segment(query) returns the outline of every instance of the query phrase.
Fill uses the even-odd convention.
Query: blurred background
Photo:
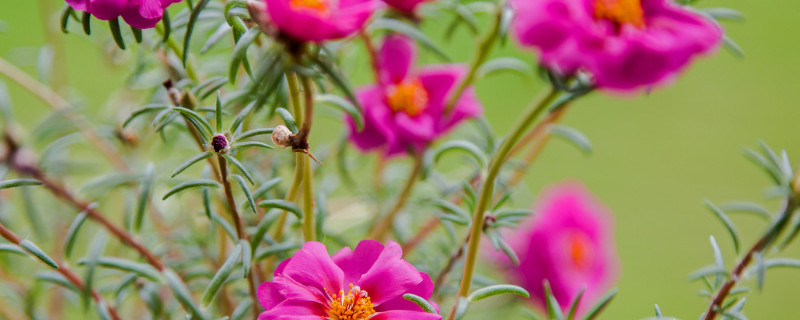
[[[737,0],[707,0],[698,2],[698,7],[726,6],[745,13],[746,22],[724,24],[729,36],[743,47],[747,57],[739,59],[724,50],[696,61],[675,84],[649,93],[623,97],[596,92],[574,104],[563,122],[582,131],[594,144],[594,152],[587,157],[568,144],[556,139],[547,146],[540,160],[528,173],[524,184],[512,199],[516,207],[530,207],[542,187],[568,179],[579,179],[614,213],[616,221],[615,239],[622,265],[618,295],[602,319],[637,319],[653,316],[653,304],[659,304],[665,315],[695,320],[710,302],[696,293],[705,285],[687,282],[687,274],[713,262],[708,237],[713,234],[721,244],[728,268],[735,262],[732,244],[721,224],[703,207],[704,198],[717,203],[739,200],[755,201],[776,210],[779,203],[765,199],[764,189],[770,183],[763,173],[742,156],[742,147],[756,148],[760,139],[776,149],[786,149],[796,166],[800,161],[800,135],[797,124],[800,119],[800,25],[800,1],[780,0],[765,2]],[[0,14],[0,56],[36,76],[40,47],[54,40],[56,54],[54,68],[63,68],[67,79],[50,79],[68,84],[68,91],[84,100],[87,117],[104,123],[119,124],[110,111],[122,95],[132,101],[145,102],[144,92],[116,90],[127,85],[136,54],[106,58],[111,43],[108,31],[100,26],[90,39],[78,31],[63,36],[57,28],[63,1],[46,0],[38,1],[6,1]],[[525,79],[513,74],[498,74],[479,81],[477,88],[488,118],[497,134],[502,135],[544,84],[538,79]],[[788,269],[778,269],[768,272],[764,292],[751,292],[745,310],[750,319],[796,319],[800,311],[800,271]],[[16,118],[25,128],[37,125],[50,110],[43,103],[13,83],[0,77],[9,89]],[[454,61],[469,62],[472,54],[472,36],[462,27],[442,46]],[[749,247],[767,225],[753,216],[731,215],[741,234],[744,247]],[[363,52],[347,64],[357,85],[372,79]],[[324,119],[316,123],[314,140],[324,141],[328,130],[338,133],[342,129],[337,120]],[[512,56],[533,62],[533,54],[519,50],[511,41],[492,56]],[[422,24],[427,34],[438,41],[445,33],[445,24],[434,20]],[[771,255],[800,257],[797,244],[788,251]],[[421,60],[434,63],[435,58],[423,53]],[[473,316],[473,320],[488,317],[489,313]]]

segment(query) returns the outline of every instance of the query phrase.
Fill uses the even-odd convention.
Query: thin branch
[[[422,170],[423,164],[423,158],[422,154],[416,154],[414,157],[414,162],[412,170],[406,183],[398,197],[396,203],[389,213],[384,216],[375,226],[370,233],[370,238],[375,240],[382,241],[386,238],[397,214],[404,208],[410,196]]]
[[[83,281],[73,272],[66,266],[63,263],[57,262],[58,268],[54,269],[77,288],[77,289],[82,291],[84,287]],[[110,304],[105,302],[103,298],[95,290],[91,290],[91,295],[94,301],[99,305],[104,304],[110,316],[115,320],[119,320],[121,319],[118,314],[116,309]],[[20,244],[23,240],[18,236],[8,229],[0,222],[0,236],[1,236],[10,242],[22,248]]]

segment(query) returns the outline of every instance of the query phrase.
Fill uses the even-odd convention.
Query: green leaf
[[[240,111],[234,119],[229,130],[232,133],[238,132],[237,131],[247,115],[248,115],[255,106],[255,102],[249,104],[244,108]]]
[[[249,48],[260,32],[260,28],[251,28],[245,32],[237,42],[233,50],[233,53],[229,70],[229,79],[230,83],[234,84],[239,70],[239,65],[247,59],[247,49]],[[246,64],[246,68],[249,75],[253,73]]]
[[[566,319],[571,320],[575,319],[578,305],[579,305],[583,295],[585,292],[585,287],[581,287],[581,288],[578,292],[573,300]]]
[[[5,252],[18,254],[23,255],[27,255],[24,250],[20,249],[18,246],[10,244],[4,243],[0,243],[0,253]]]
[[[222,156],[224,157],[234,165],[247,179],[250,183],[250,184],[255,185],[255,183],[251,175],[245,167],[236,158],[226,154]]]
[[[90,35],[91,33],[91,17],[90,13],[86,12],[83,12],[81,21],[82,23],[83,30],[86,35]]]
[[[186,32],[184,38],[183,46],[182,63],[184,67],[186,67],[190,43],[192,34],[200,13],[204,8],[211,0],[200,0],[196,6],[192,9],[191,14],[187,23],[186,28]]]
[[[723,39],[723,47],[735,57],[740,59],[744,59],[746,55],[744,51],[741,46],[728,36],[724,34]]]
[[[235,149],[242,149],[252,147],[257,147],[267,149],[274,149],[274,147],[273,146],[262,142],[254,141],[245,141],[247,142],[236,143],[234,146]]]
[[[297,249],[303,246],[296,243],[288,242],[284,242],[286,243],[281,243],[273,245],[263,250],[258,251],[256,254],[256,259],[261,260],[267,257],[278,254]]]
[[[549,283],[546,279],[544,282],[544,286],[546,302],[546,307],[549,319],[561,320],[565,320],[559,304],[557,300],[554,296]]]
[[[289,201],[278,199],[268,199],[270,200],[265,200],[258,203],[258,207],[271,208],[276,208],[291,212],[299,219],[302,220],[303,213],[298,206],[294,203]]]
[[[131,26],[130,28],[136,42],[140,44],[141,44],[143,39],[142,30]]]
[[[55,284],[62,287],[77,293],[78,289],[70,282],[59,273],[51,272],[40,272],[36,274],[36,280],[50,283]]]
[[[152,196],[152,188],[154,181],[154,167],[153,163],[149,163],[146,168],[142,180],[142,186],[139,192],[139,198],[137,202],[135,221],[134,226],[134,231],[139,232],[143,223],[146,209],[150,200]]]
[[[73,221],[70,226],[67,232],[65,239],[65,249],[64,253],[66,258],[70,258],[79,230],[87,218],[87,212],[80,212]]]
[[[471,215],[461,208],[454,204],[446,200],[442,199],[436,199],[434,202],[434,206],[446,211],[454,214],[460,217],[469,219]]]
[[[734,245],[735,252],[738,254],[740,249],[740,243],[738,233],[733,223],[722,210],[717,207],[707,200],[705,202],[706,205],[724,225],[731,237]]]
[[[463,318],[470,304],[470,301],[465,297],[459,297],[458,301],[455,307],[454,314],[455,312],[454,320],[459,320]]]
[[[659,306],[656,303],[654,307],[655,316],[658,318],[664,317],[663,316],[662,311],[661,311]]]
[[[717,245],[716,239],[712,236],[710,236],[710,241],[712,249],[714,256],[714,262],[715,266],[719,267],[724,269],[724,262],[722,254],[718,244]],[[714,285],[715,287],[719,285],[721,278],[722,278],[720,274],[715,274],[714,280]]]
[[[551,124],[549,128],[549,132],[553,135],[564,139],[570,142],[574,145],[585,154],[590,154],[593,148],[590,140],[583,133],[578,130],[564,125],[558,124]]]
[[[434,306],[425,299],[421,297],[414,294],[408,293],[407,293],[403,295],[403,298],[416,304],[424,311],[428,313],[437,314],[436,309]]]
[[[0,181],[0,189],[4,189],[17,187],[22,186],[40,185],[42,184],[39,180],[33,179],[26,179],[22,178],[24,179],[14,179],[2,181]]]
[[[279,177],[278,178],[274,178],[267,181],[262,184],[252,192],[253,199],[257,199],[265,196],[267,192],[271,190],[283,180]],[[239,205],[242,207],[248,203],[246,201]]]
[[[363,124],[364,120],[360,110],[351,102],[341,97],[335,95],[327,94],[318,94],[315,99],[317,103],[322,104],[327,104],[335,107],[343,111],[353,120],[357,127],[359,131],[363,129]]]
[[[246,298],[248,299],[242,299],[239,304],[234,310],[231,316],[231,320],[243,320],[247,314],[251,307],[253,302],[252,299]]]
[[[241,243],[239,243],[216,273],[209,283],[209,284],[203,294],[201,301],[203,306],[208,306],[212,299],[216,296],[225,280],[229,277],[234,267],[241,257],[243,248]]]
[[[167,283],[182,306],[188,311],[192,313],[192,315],[198,319],[202,320],[207,318],[194,303],[187,287],[176,273],[170,269],[164,269],[164,275]]]
[[[532,72],[531,68],[529,64],[519,59],[510,57],[500,57],[484,62],[477,71],[478,78],[483,78],[489,75],[500,72],[507,71],[515,72],[523,76],[530,76]]]
[[[202,133],[206,133],[203,136],[210,137],[214,132],[210,123],[203,117],[198,114],[194,111],[186,108],[180,107],[173,107],[173,109],[179,111],[186,119],[195,120],[191,123],[198,123],[203,126],[195,128]]]
[[[239,184],[249,203],[252,210],[253,214],[256,214],[255,205],[255,203],[252,195],[249,189],[248,189],[246,181],[241,176],[237,175],[233,174],[235,175],[231,175]]]
[[[443,50],[440,49],[436,43],[429,38],[421,31],[415,27],[399,20],[386,18],[378,18],[369,26],[374,30],[387,30],[402,34],[410,37],[417,41],[424,47],[433,53],[443,61],[448,62],[451,60],[446,55]]]
[[[257,128],[259,129],[255,129],[244,132],[235,137],[236,140],[241,140],[249,138],[260,135],[271,135],[273,131],[273,128]]]
[[[504,284],[494,285],[486,287],[476,290],[470,294],[467,298],[470,302],[480,301],[480,300],[497,295],[504,294],[513,294],[528,298],[530,297],[528,291],[516,285]]]
[[[335,86],[342,90],[345,94],[356,107],[359,108],[358,101],[355,97],[355,95],[351,85],[350,84],[348,78],[343,75],[336,67],[336,66],[318,57],[311,58],[314,62],[321,70],[324,73],[328,76]]]
[[[187,160],[177,167],[172,173],[169,177],[173,178],[187,169],[196,163],[212,156],[214,153],[210,151],[206,151],[195,156]]]
[[[84,278],[84,285],[82,289],[81,296],[84,309],[88,307],[93,297],[94,277],[98,260],[100,256],[105,248],[107,240],[107,237],[104,231],[96,234],[90,246],[88,257],[85,261],[84,265],[86,268],[86,272]]]
[[[759,252],[756,252],[752,255],[755,261],[755,265],[757,277],[757,286],[759,291],[763,291],[764,282],[766,273],[766,266],[763,255]]]
[[[244,239],[240,239],[240,244],[242,247],[242,251],[243,255],[242,259],[243,271],[243,278],[249,278],[252,261],[252,256],[253,252],[249,242]]]
[[[105,268],[109,268],[129,272],[131,272],[155,282],[160,282],[160,274],[156,269],[148,264],[135,262],[129,260],[113,257],[98,257],[96,261],[97,265]],[[88,264],[88,259],[79,259],[77,264],[83,266]]]
[[[207,179],[197,179],[199,180],[194,180],[183,182],[170,189],[162,198],[162,200],[165,200],[171,196],[177,193],[186,189],[192,188],[203,187],[220,187],[219,183],[213,180]]]
[[[280,108],[276,108],[276,111],[281,118],[286,126],[293,134],[297,134],[298,132],[298,128],[295,119],[287,109],[278,107]]]
[[[202,47],[200,51],[201,55],[207,52],[221,40],[222,40],[227,33],[231,28],[226,22],[222,22],[219,26],[208,38]],[[227,83],[228,79],[226,78],[225,82]]]
[[[481,167],[485,166],[487,162],[487,158],[481,149],[474,144],[468,141],[464,140],[452,140],[454,141],[449,141],[443,144],[438,148],[436,150],[434,154],[434,161],[438,162],[439,158],[449,151],[458,150],[466,153],[476,160]]]
[[[721,210],[726,213],[737,212],[752,213],[768,221],[772,219],[772,213],[765,208],[757,204],[749,202],[729,202],[731,203],[726,203],[720,206]]]
[[[587,314],[583,319],[586,320],[592,320],[598,317],[601,312],[607,307],[609,303],[613,300],[617,293],[617,289],[615,288],[610,291],[602,298],[600,300]]]
[[[711,8],[706,8],[698,9],[702,12],[708,15],[717,20],[723,20],[744,21],[745,19],[744,15],[740,12],[734,9],[728,8],[716,7]]]
[[[59,268],[58,264],[38,247],[33,243],[28,240],[22,240],[19,244],[19,246],[42,262],[55,269]]]
[[[125,50],[126,48],[123,36],[122,36],[119,22],[118,18],[116,18],[109,20],[109,23],[110,31],[115,42],[120,49]]]
[[[152,112],[157,111],[163,110],[169,108],[169,106],[162,104],[150,104],[139,109],[133,112],[123,123],[122,128],[126,128],[134,119],[141,115]]]
[[[69,33],[68,30],[68,24],[69,20],[72,15],[75,15],[75,12],[73,8],[67,4],[65,4],[60,20],[60,24],[62,33],[66,34]]]
[[[162,38],[162,42],[164,43],[168,42],[172,29],[169,13],[167,10],[164,10],[163,16],[161,21],[163,25],[164,29],[163,37]]]
[[[222,120],[223,116],[222,109],[222,105],[221,101],[220,94],[218,91],[217,94],[215,104],[216,131],[217,133],[221,133],[222,129]]]
[[[711,265],[713,266],[708,266],[701,268],[689,275],[688,280],[692,281],[713,275],[719,275],[727,277],[728,273],[726,269],[722,267],[715,265]]]
[[[800,269],[800,260],[795,259],[783,258],[775,258],[766,260],[764,264],[765,264],[766,268],[783,267],[795,268]]]
[[[214,214],[212,214],[211,218],[215,223],[219,224],[228,235],[231,239],[231,240],[235,242],[239,240],[235,230],[233,226],[224,219],[218,215]]]

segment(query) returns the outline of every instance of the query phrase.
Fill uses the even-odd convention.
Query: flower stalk
[[[385,240],[390,230],[396,216],[405,206],[412,193],[414,185],[415,185],[422,170],[423,164],[423,158],[422,154],[417,154],[413,156],[414,162],[411,172],[407,181],[397,199],[396,203],[392,208],[374,227],[370,233],[370,238],[381,242]]]
[[[463,78],[455,92],[451,98],[445,109],[445,113],[450,113],[455,106],[462,94],[474,82],[478,70],[488,57],[500,33],[500,28],[503,18],[503,14],[505,3],[504,1],[500,1],[497,5],[496,12],[491,27],[487,33],[483,35],[476,48],[477,53],[472,61],[467,75]]]
[[[722,308],[726,299],[741,278],[743,273],[746,268],[752,261],[755,254],[762,252],[768,248],[785,228],[790,220],[795,210],[798,209],[798,200],[791,196],[786,202],[782,211],[765,234],[761,236],[753,246],[746,253],[732,270],[726,282],[722,286],[713,299],[707,310],[703,319],[708,320],[713,320],[723,311]]]
[[[502,166],[505,162],[512,149],[524,134],[528,128],[540,115],[546,111],[548,107],[558,95],[558,91],[554,87],[549,87],[539,99],[525,111],[520,119],[512,128],[511,132],[502,144],[490,162],[488,172],[475,207],[470,233],[476,235],[481,234],[483,227],[485,218],[485,214],[493,196],[495,181],[499,174]],[[458,292],[458,297],[465,297],[469,294],[479,249],[481,236],[471,236],[467,248],[467,253],[464,268]],[[449,319],[451,320],[455,317],[455,312],[451,312]]]

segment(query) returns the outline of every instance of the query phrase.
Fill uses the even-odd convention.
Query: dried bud
[[[283,125],[279,125],[274,128],[273,132],[271,137],[274,144],[283,147],[288,147],[292,146],[292,140],[293,134],[287,127]]]
[[[266,5],[263,1],[259,0],[258,1],[250,0],[246,2],[249,15],[259,27],[267,34],[271,34],[275,33],[274,27],[271,26],[269,16],[267,12]]]
[[[218,134],[218,135],[213,136],[211,141],[211,145],[216,153],[225,153],[230,150],[230,146],[228,141],[226,137],[222,134]]]

